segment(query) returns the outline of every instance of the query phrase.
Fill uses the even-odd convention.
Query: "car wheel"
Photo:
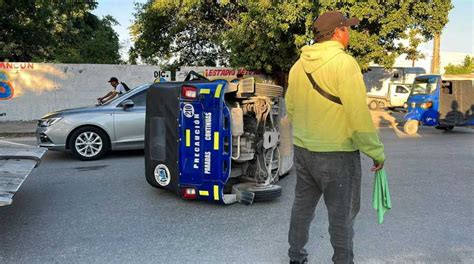
[[[82,127],[73,132],[70,138],[69,143],[69,148],[73,157],[80,160],[87,161],[92,160],[96,160],[101,158],[105,155],[109,148],[109,141],[107,136],[105,132],[100,129],[93,127]]]
[[[368,105],[369,109],[372,110],[376,110],[378,108],[378,104],[376,100],[372,100]]]
[[[255,194],[253,201],[257,202],[262,201],[268,201],[273,200],[281,196],[282,194],[282,187],[277,185],[261,186],[257,186],[255,183],[251,182],[246,182],[248,183],[243,183],[234,185],[233,188],[233,193],[238,193],[236,192],[242,191],[251,192]]]
[[[404,125],[404,132],[409,135],[415,135],[417,133],[419,125],[419,122],[416,120],[408,120]]]

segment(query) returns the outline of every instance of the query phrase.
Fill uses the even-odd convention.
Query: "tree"
[[[441,38],[441,34],[439,33],[434,33],[433,46],[433,52],[431,66],[430,72],[435,74],[439,74],[440,72],[440,52]]]
[[[0,60],[18,61],[49,62],[110,63],[119,63],[118,44],[118,36],[111,26],[116,22],[110,16],[100,19],[89,12],[97,6],[97,1],[17,1],[8,0],[0,2],[0,12],[2,16],[0,23]]]
[[[224,44],[230,52],[229,61],[231,65],[248,68],[262,70],[268,73],[284,71],[288,72],[293,62],[297,60],[299,54],[298,49],[307,43],[312,16],[308,16],[311,12],[312,4],[305,1],[291,3],[284,1],[278,4],[274,4],[270,1],[250,1],[244,6],[245,10],[241,12],[237,18],[231,21],[226,21],[230,28],[224,32]]]
[[[210,52],[212,61],[217,57],[235,67],[244,67],[271,73],[288,71],[299,55],[299,49],[304,45],[312,43],[312,22],[317,15],[327,10],[340,10],[348,16],[360,18],[361,22],[356,30],[351,31],[351,45],[349,49],[364,70],[372,62],[386,66],[392,66],[396,58],[405,51],[404,47],[395,44],[395,40],[402,39],[407,29],[418,29],[426,40],[432,38],[434,33],[440,31],[447,22],[447,15],[452,6],[449,0],[426,0],[420,1],[410,0],[398,1],[394,0],[348,1],[303,1],[297,2],[260,0],[258,1],[186,1],[174,5],[174,1],[150,1],[142,7],[138,7],[133,33],[137,40],[134,50],[136,54],[147,61],[160,59],[169,60],[173,57],[174,51],[178,51],[179,64],[201,65],[205,60],[206,52]],[[197,49],[201,46],[206,47],[202,50],[193,52],[203,54],[195,57],[193,53],[182,53],[187,48]],[[213,21],[198,13],[210,14],[212,9]],[[193,40],[194,36],[203,36],[198,43]],[[212,29],[206,31],[207,26]],[[184,20],[186,25],[182,25]]]
[[[222,33],[226,28],[224,19],[232,15],[230,11],[234,4],[223,5],[216,1],[149,1],[147,4],[136,4],[135,20],[131,28],[131,32],[135,44],[130,50],[130,56],[134,61],[139,57],[144,61],[150,63],[166,63],[178,65],[204,65],[213,66],[217,64],[226,64],[227,52],[223,47],[221,39]]]
[[[466,56],[463,63],[459,65],[448,64],[444,69],[445,69],[445,74],[467,74],[474,73],[474,57]]]
[[[432,39],[435,32],[441,32],[448,20],[449,11],[452,7],[450,0],[414,0],[398,1],[394,0],[382,1],[358,1],[354,3],[349,3],[326,1],[322,1],[325,10],[330,9],[339,9],[345,12],[350,16],[354,16],[362,20],[356,31],[352,31],[351,38],[351,45],[349,49],[361,65],[363,69],[367,68],[370,62],[374,62],[385,66],[386,67],[391,67],[398,56],[404,52],[404,47],[395,45],[396,40],[404,38],[406,29],[416,29],[423,35],[425,40]]]
[[[413,15],[417,17],[417,25],[421,28],[426,40],[434,38],[433,51],[433,56],[431,68],[431,73],[439,73],[440,63],[440,40],[442,31],[444,27],[448,22],[448,15],[453,6],[450,0],[424,0],[422,1],[414,1],[416,2],[413,6]]]
[[[416,29],[414,29],[409,31],[408,35],[409,45],[403,52],[407,54],[406,59],[412,61],[412,67],[414,67],[417,60],[425,58],[425,56],[422,52],[418,51],[418,47],[419,45],[423,40],[424,39],[418,37],[420,30]]]
[[[61,37],[61,42],[58,43],[58,48],[55,53],[53,61],[56,62],[83,63],[94,63],[113,64],[120,63],[120,57],[119,50],[120,48],[118,34],[113,30],[112,26],[118,23],[116,21],[112,16],[107,16],[101,19],[97,18],[94,14],[87,13],[83,18],[78,21],[73,21],[78,24],[76,30],[64,33]]]

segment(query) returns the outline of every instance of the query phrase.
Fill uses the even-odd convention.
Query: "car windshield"
[[[101,105],[107,105],[116,103],[121,100],[122,100],[122,97],[136,90],[141,90],[143,88],[150,86],[150,84],[144,84],[139,86],[138,86],[125,93],[121,94],[120,94],[115,98],[112,100],[107,102],[107,103]]]
[[[414,82],[413,88],[411,94],[429,94],[433,92],[436,88],[439,80],[439,77],[417,77]]]

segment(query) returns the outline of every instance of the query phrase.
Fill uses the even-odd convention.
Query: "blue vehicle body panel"
[[[198,199],[214,202],[223,203],[223,193],[224,187],[230,176],[231,162],[231,128],[230,111],[224,102],[224,91],[226,83],[221,81],[209,83],[188,84],[198,89],[198,100],[188,100],[181,98],[179,100],[180,113],[179,118],[179,156],[178,160],[179,174],[179,188],[185,188],[193,187],[196,191]]]

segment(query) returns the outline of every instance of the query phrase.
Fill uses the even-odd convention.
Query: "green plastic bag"
[[[386,212],[391,209],[391,202],[389,190],[387,176],[384,168],[375,173],[374,185],[373,194],[373,208],[377,211],[378,219],[378,223],[381,224],[383,223],[385,211]]]

